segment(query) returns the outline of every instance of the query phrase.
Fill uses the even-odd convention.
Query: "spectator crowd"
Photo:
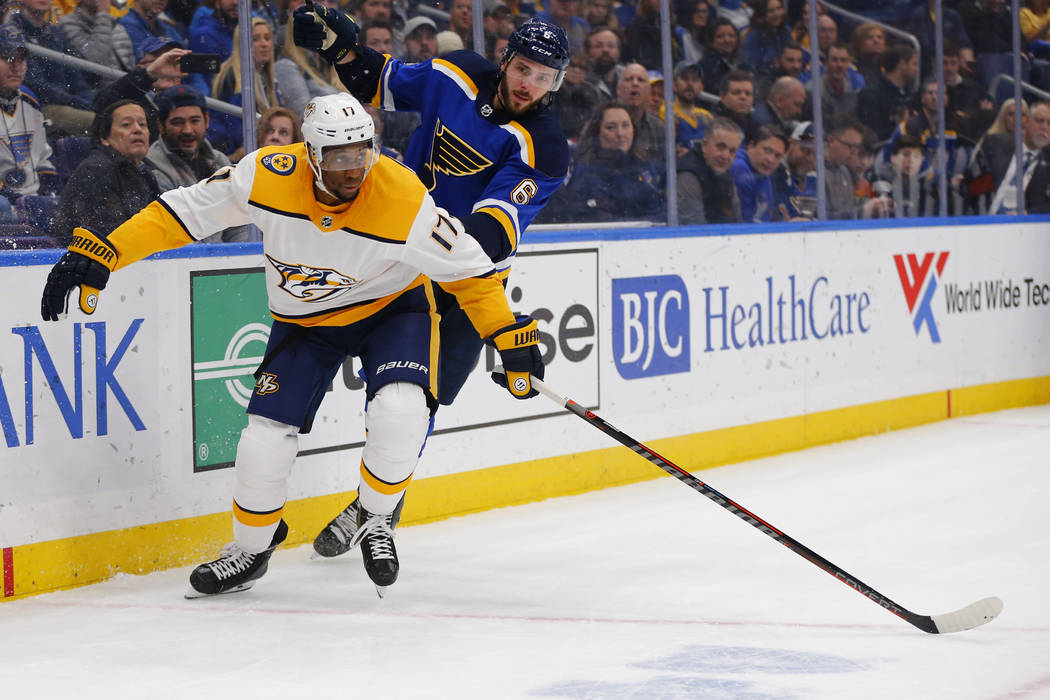
[[[932,0],[839,0],[850,16],[819,5],[816,40],[810,38],[805,0],[671,0],[674,142],[667,148],[659,0],[483,0],[483,17],[474,18],[471,0],[367,0],[313,0],[351,13],[361,27],[360,42],[411,64],[459,50],[476,50],[497,63],[510,32],[535,15],[565,29],[572,55],[562,86],[549,103],[573,151],[569,176],[537,221],[551,223],[666,219],[666,175],[669,164],[676,172],[680,224],[797,221],[816,218],[817,198],[814,92],[820,90],[827,217],[833,219],[934,216],[942,209],[938,150],[943,143],[949,215],[1013,214],[1022,202],[1029,213],[1050,212],[1050,103],[1041,98],[1050,91],[1050,0],[1025,0],[1020,18],[1024,80],[1035,88],[1016,106],[1011,83],[1000,78],[1013,69],[1012,16],[1005,0],[943,0],[944,133],[939,129]],[[251,9],[251,70],[240,59],[238,0],[68,0],[7,0],[0,29],[0,105],[3,109],[0,157],[0,243],[7,248],[65,246],[75,225],[106,234],[161,192],[198,181],[257,147],[301,141],[300,116],[310,98],[345,90],[331,66],[291,41],[291,14],[305,0],[254,0]],[[373,112],[386,154],[399,158],[419,121],[413,113]],[[239,106],[244,89],[253,91],[258,113],[257,144],[242,144],[242,119],[209,107],[206,97]],[[1015,118],[1018,107],[1022,116],[1022,193],[1016,192]],[[93,72],[30,49],[33,45],[115,70]],[[215,72],[184,72],[183,60],[213,53]],[[245,228],[217,232],[210,241],[248,241],[259,233]],[[484,46],[474,47],[475,18],[483,24]],[[918,39],[919,50],[902,38],[902,31]]]

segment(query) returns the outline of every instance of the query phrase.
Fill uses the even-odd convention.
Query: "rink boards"
[[[823,225],[750,228],[530,232],[507,286],[513,308],[539,318],[549,385],[690,470],[972,413],[1050,401],[1050,218],[1029,217],[1020,223],[1003,218],[846,229]],[[113,275],[95,314],[44,325],[38,318],[39,292],[57,252],[0,253],[8,289],[20,290],[0,312],[8,332],[0,334],[0,545],[3,556],[3,599],[93,582],[119,572],[142,573],[210,558],[229,537],[233,454],[269,329],[259,245],[191,246],[134,265]],[[403,523],[414,523],[656,477],[662,473],[542,397],[520,403],[494,386],[486,375],[497,358],[488,350],[454,406],[442,409],[408,495]],[[306,541],[353,496],[364,432],[364,391],[354,363],[347,363],[333,384],[310,434],[302,436],[286,514],[293,544]]]

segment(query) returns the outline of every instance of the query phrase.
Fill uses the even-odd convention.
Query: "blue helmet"
[[[556,24],[537,19],[530,19],[510,35],[501,62],[505,63],[515,56],[519,55],[548,67],[556,69],[558,73],[551,92],[557,91],[561,84],[570,59],[569,45],[564,30]]]

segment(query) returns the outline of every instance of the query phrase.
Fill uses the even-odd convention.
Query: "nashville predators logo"
[[[287,175],[294,170],[296,159],[294,155],[280,153],[270,154],[262,158],[261,162],[264,167],[278,175]]]
[[[277,392],[280,387],[276,375],[264,372],[260,374],[255,386],[255,393],[259,395],[265,395]]]
[[[301,264],[291,264],[282,262],[266,255],[267,259],[281,277],[280,288],[298,299],[309,302],[318,302],[332,295],[355,286],[359,281],[332,269],[316,268]]]
[[[436,184],[436,174],[440,173],[451,176],[466,176],[475,174],[492,165],[492,162],[438,121],[433,136],[430,159],[425,168],[425,173],[422,179],[428,190],[433,190]]]

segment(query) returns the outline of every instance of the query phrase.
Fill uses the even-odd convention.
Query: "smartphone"
[[[219,72],[221,61],[220,55],[216,54],[192,53],[180,57],[180,68],[183,73],[194,73],[213,74]]]

